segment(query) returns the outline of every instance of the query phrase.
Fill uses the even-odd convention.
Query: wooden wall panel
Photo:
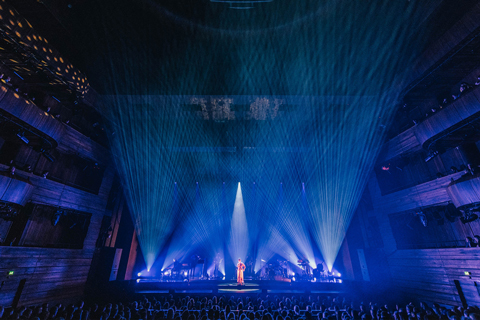
[[[422,149],[421,145],[418,141],[415,135],[415,127],[412,127],[401,133],[384,144],[380,153],[377,159],[377,163],[381,164],[393,158],[402,154],[414,153]]]
[[[472,91],[468,92],[445,108],[426,119],[415,127],[415,134],[421,146],[428,140],[440,134],[446,130],[477,113],[480,112],[480,89],[476,86]]]
[[[436,113],[423,121],[416,126],[412,127],[401,133],[384,144],[377,159],[377,163],[381,164],[403,154],[413,153],[421,150],[425,142],[434,137],[441,134],[445,131],[479,112],[480,112],[480,88],[475,87],[472,91],[468,92],[445,108]]]
[[[477,177],[466,181],[458,182],[452,185],[447,188],[447,192],[453,203],[457,207],[459,207],[470,204],[480,202],[480,178]]]
[[[84,241],[84,248],[77,250],[42,248],[14,247],[0,247],[0,282],[5,280],[5,284],[0,292],[0,305],[11,305],[21,279],[27,279],[19,304],[26,305],[40,304],[49,301],[74,301],[82,297],[93,256],[95,245],[100,229],[109,193],[115,172],[113,166],[109,165],[106,169],[98,196],[63,184],[31,174],[28,175],[34,188],[30,200],[35,203],[64,207],[87,212],[92,214],[88,231]],[[108,153],[104,150],[102,155],[97,158],[108,159]],[[14,276],[7,278],[7,275],[10,270],[14,271]],[[0,165],[0,170],[7,170],[6,166]],[[92,148],[93,152],[98,152],[97,148]]]
[[[24,206],[30,198],[33,191],[34,187],[33,185],[25,181],[16,179],[6,175],[1,174],[0,177],[0,200],[19,204]]]
[[[8,87],[1,85],[0,88],[4,95],[0,97],[0,108],[1,108],[11,114],[33,127],[38,129],[55,140],[57,141],[61,140],[65,126],[65,125],[53,117],[36,106],[36,105],[20,96]]]
[[[466,299],[469,305],[476,305],[480,304],[480,296],[474,283],[480,281],[480,248],[453,248],[451,249],[436,249],[402,250],[397,251],[388,257],[388,262],[393,284],[398,288],[398,290],[413,298],[429,302],[438,302],[457,306],[462,304],[453,280],[459,280]],[[465,275],[464,271],[471,272],[471,275]]]
[[[421,76],[431,68],[434,67],[435,63],[445,56],[456,46],[470,34],[476,30],[479,26],[480,16],[480,4],[476,4],[470,11],[442,36],[434,43],[427,48],[414,63],[414,67],[409,77],[408,82],[413,81]]]
[[[461,177],[465,172],[459,172],[454,174],[427,182],[416,186],[383,196],[381,196],[378,186],[375,180],[371,185],[371,191],[374,210],[382,215],[415,209],[419,207],[430,206],[443,203],[450,201],[450,197],[447,192],[447,188],[450,183],[452,178],[455,180]]]
[[[59,145],[57,148],[58,150],[71,153],[75,153],[81,156],[81,157],[90,159],[98,162],[103,165],[109,164],[111,160],[110,152],[101,145],[68,126],[65,126],[64,133],[63,131],[62,139],[58,141]]]
[[[16,247],[0,247],[0,279],[6,282],[0,292],[0,305],[11,305],[13,298],[21,279],[26,279],[25,286],[19,303],[23,305],[28,305],[40,303],[48,301],[76,299],[82,295],[85,282],[87,278],[94,249],[92,248],[80,250]],[[14,276],[6,277],[9,271],[14,271]]]

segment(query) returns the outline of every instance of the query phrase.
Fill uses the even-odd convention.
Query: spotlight
[[[337,281],[340,283],[342,283],[342,280],[340,279]]]
[[[138,275],[137,276],[139,277],[143,274],[140,272],[136,274]]]
[[[186,278],[188,275],[188,274],[185,270],[184,275]]]
[[[341,277],[341,273],[336,274],[339,276],[337,277]]]
[[[148,268],[147,270],[148,274],[150,272],[150,268]]]
[[[41,153],[48,161],[53,162],[55,161],[55,158],[49,153],[44,149],[43,150],[42,148]]]
[[[224,280],[225,280],[225,276],[221,279]]]
[[[29,144],[29,141],[25,136],[23,132],[19,132],[18,134],[17,132],[17,138],[18,136],[21,140],[27,144]]]
[[[293,276],[292,281],[294,281],[295,283],[296,280],[295,276],[294,278]]]
[[[140,279],[137,279],[136,282],[139,283],[140,281]]]
[[[421,222],[424,227],[427,227],[428,225],[428,220],[426,214],[422,213],[424,212],[422,211],[415,213],[418,215]]]
[[[51,222],[52,226],[56,226],[58,223],[61,217],[61,215],[64,213],[60,210],[57,210],[55,214],[53,216]]]
[[[428,155],[425,159],[425,162],[429,162],[431,160],[440,153],[437,151],[430,150],[429,154]]]
[[[313,280],[313,282],[316,282],[317,280],[316,276]]]

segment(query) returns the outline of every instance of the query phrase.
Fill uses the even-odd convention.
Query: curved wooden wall
[[[383,163],[400,155],[403,154],[416,152],[422,149],[422,147],[415,135],[415,127],[412,127],[401,133],[384,144],[377,159],[377,163],[379,164]]]
[[[424,148],[429,147],[424,145],[429,140],[446,132],[450,128],[456,125],[477,113],[480,112],[480,89],[477,87],[463,95],[458,99],[434,115],[428,118],[415,127],[415,134],[419,142]]]
[[[480,248],[453,248],[451,249],[431,249],[401,250],[397,251],[388,257],[388,263],[390,270],[392,282],[398,291],[414,299],[421,301],[441,303],[449,305],[461,306],[461,302],[454,281],[455,280],[459,281],[466,300],[469,305],[479,305],[480,299],[476,285],[480,280]],[[465,272],[471,272],[471,275],[465,275]]]
[[[470,204],[480,202],[480,177],[478,177],[465,181],[459,182],[452,185],[447,188],[447,192],[449,195],[453,203],[457,207],[459,207]]]
[[[448,202],[451,200],[447,191],[448,186],[451,182],[451,179],[459,179],[465,172],[459,172],[440,178],[409,188],[383,196],[381,194],[378,185],[376,181],[370,183],[370,188],[374,209],[379,212],[385,215],[393,213],[416,209],[416,208],[430,206]]]
[[[26,182],[26,181],[13,178],[6,175],[0,175],[0,193],[1,197],[0,200],[13,203],[19,204],[24,206],[30,198],[32,194],[34,187],[31,183]]]
[[[2,85],[0,88],[0,108],[6,111],[21,120],[49,136],[57,142],[62,136],[65,125],[56,119],[51,115],[45,112],[28,100],[27,100],[6,86]]]
[[[20,305],[27,305],[40,304],[44,302],[61,301],[79,299],[83,294],[103,217],[105,213],[105,209],[114,174],[114,167],[108,167],[98,195],[93,194],[46,179],[32,174],[27,174],[34,189],[29,198],[32,202],[55,206],[59,206],[92,213],[90,222],[83,249],[67,249],[0,246],[0,281],[6,281],[0,292],[0,305],[8,306],[12,304],[15,293],[21,280],[27,279],[20,300]],[[6,278],[9,271],[14,271],[14,275]],[[5,170],[6,166],[0,165],[0,169]]]
[[[377,163],[380,164],[403,154],[420,151],[422,147],[427,148],[424,144],[433,138],[441,136],[444,132],[446,133],[449,129],[479,112],[480,112],[480,88],[476,87],[472,91],[468,92],[458,99],[440,111],[425,120],[416,126],[408,129],[390,140],[384,144],[377,159]]]
[[[480,3],[475,6],[451,28],[434,43],[427,48],[414,63],[414,67],[407,81],[413,81],[421,76],[434,66],[436,62],[442,59],[464,39],[479,27],[480,9]]]

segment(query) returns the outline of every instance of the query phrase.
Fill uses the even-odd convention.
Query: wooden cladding
[[[431,116],[415,127],[415,134],[419,142],[424,148],[428,149],[428,146],[432,140],[441,138],[441,136],[448,133],[452,129],[471,117],[480,111],[480,89],[477,87],[471,91],[464,94],[445,108]]]
[[[26,279],[25,286],[18,305],[25,305],[40,304],[46,301],[71,299],[79,297],[82,295],[90,267],[91,260],[93,256],[93,249],[81,250],[9,247],[0,247],[0,256],[2,257],[0,265],[0,281],[6,281],[0,292],[0,305],[8,306],[12,304],[15,292],[22,279]],[[8,271],[13,271],[13,275],[8,276]]]
[[[480,4],[477,4],[461,19],[451,28],[444,33],[438,40],[427,48],[415,62],[410,75],[408,81],[413,81],[429,71],[434,67],[436,62],[448,55],[452,50],[479,27],[480,9]]]
[[[385,143],[377,159],[377,164],[381,164],[401,155],[415,153],[422,150],[422,145],[426,150],[432,140],[439,138],[444,134],[448,134],[448,131],[455,128],[476,115],[480,110],[480,89],[477,87],[471,91],[466,93],[446,107],[425,120],[416,126],[408,129]]]
[[[380,191],[372,193],[374,210],[382,214],[387,214],[415,209],[421,207],[430,206],[443,203],[446,203],[451,200],[447,192],[447,186],[451,183],[451,179],[457,179],[462,176],[465,172],[460,172],[425,183],[384,196],[380,196]]]
[[[458,182],[449,186],[447,189],[447,192],[453,203],[456,207],[460,207],[474,203],[480,202],[480,177],[476,177],[465,181]]]
[[[454,281],[458,280],[464,294],[466,300],[469,305],[478,305],[480,302],[480,296],[476,286],[480,280],[480,248],[453,248],[451,249],[434,249],[400,250],[388,257],[388,263],[393,283],[398,291],[414,299],[421,301],[441,303],[459,306],[462,304]],[[466,275],[465,272],[470,272],[470,275]]]
[[[47,135],[56,141],[61,140],[65,125],[56,119],[51,115],[43,111],[30,101],[24,98],[3,84],[0,88],[0,108]]]
[[[402,154],[414,153],[422,149],[421,145],[417,139],[414,131],[416,127],[412,127],[388,141],[384,145],[377,159],[377,163],[383,163]]]
[[[0,200],[13,203],[19,204],[23,206],[30,198],[32,194],[34,187],[32,184],[26,181],[15,178],[15,176],[11,176],[7,173],[3,174],[0,174]]]

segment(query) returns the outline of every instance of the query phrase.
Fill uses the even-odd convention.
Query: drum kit
[[[288,271],[287,267],[288,265],[287,261],[283,260],[277,260],[277,261],[270,263],[268,263],[265,267],[262,278],[264,279],[273,280],[277,277],[281,277],[286,278],[288,277]]]

